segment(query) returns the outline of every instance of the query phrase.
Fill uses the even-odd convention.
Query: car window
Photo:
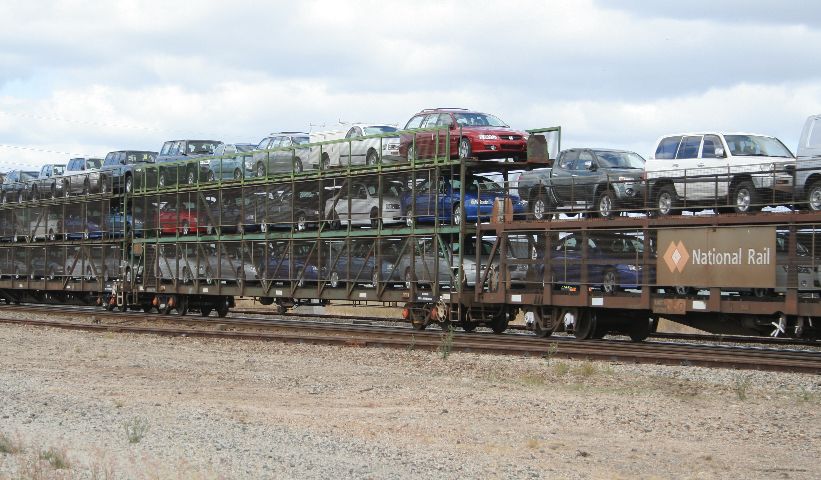
[[[812,122],[810,133],[807,140],[806,148],[821,148],[821,118],[817,118]]]
[[[385,133],[389,133],[396,132],[398,128],[391,126],[371,126],[364,128],[362,134],[365,135],[376,135]]]
[[[163,155],[168,155],[173,145],[173,142],[165,142],[162,147],[160,154]]]
[[[53,175],[61,175],[64,173],[65,167],[61,165],[57,165],[53,167]]]
[[[702,138],[701,136],[687,136],[682,139],[679,149],[676,155],[676,159],[692,159],[697,158]]]
[[[737,156],[763,156],[792,158],[792,154],[777,138],[755,135],[725,135],[725,139],[732,155]]]
[[[430,114],[425,117],[425,118],[422,123],[422,128],[430,128],[435,127],[437,121],[439,116],[438,114]]]
[[[90,169],[96,169],[100,168],[101,164],[101,160],[96,158],[91,158],[93,159],[87,159],[86,166]]]
[[[453,120],[450,114],[446,113],[440,113],[436,122],[436,126],[450,126],[453,122]]]
[[[644,169],[645,160],[638,154],[631,152],[605,151],[595,151],[600,166],[604,167],[617,168]]]
[[[575,161],[578,156],[578,152],[574,150],[569,150],[571,151],[566,151],[562,153],[560,157],[559,164],[560,168],[564,169],[569,170],[573,169]]]
[[[292,141],[290,137],[280,137],[279,141],[277,146],[280,148],[287,148],[291,146],[292,145]]]
[[[507,127],[509,126],[495,116],[481,113],[470,112],[468,113],[454,113],[454,117],[456,118],[456,123],[461,126],[475,126],[484,127],[488,126],[495,127]]]
[[[703,144],[701,158],[716,158],[716,154],[715,152],[716,148],[723,148],[721,141],[719,137],[715,135],[705,135],[703,140]]]
[[[236,153],[236,147],[232,145],[227,145],[221,150],[223,150],[225,155],[234,154]]]
[[[682,137],[680,136],[674,136],[665,138],[660,142],[655,153],[655,159],[675,159],[677,150]]]
[[[419,115],[412,117],[408,122],[405,127],[405,129],[412,129],[421,128],[421,125],[424,118],[424,115]]]
[[[347,133],[345,138],[353,138],[357,136],[357,133],[355,128],[351,128]]]
[[[585,150],[580,152],[578,160],[575,164],[575,170],[579,171],[584,170],[588,170],[594,162],[594,158],[591,152]]]
[[[269,148],[269,144],[271,141],[271,137],[267,137],[263,139],[262,140],[257,146],[258,149],[263,150]]]
[[[118,157],[116,153],[112,152],[112,153],[107,154],[104,161],[104,165],[107,166],[119,163],[118,161]]]

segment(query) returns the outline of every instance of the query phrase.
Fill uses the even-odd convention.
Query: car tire
[[[331,165],[330,162],[330,158],[328,154],[323,152],[320,165],[321,170],[325,171],[329,170]]]
[[[243,173],[241,169],[238,168],[234,171],[233,175],[233,179],[238,181],[243,179]]]
[[[300,232],[307,230],[307,218],[304,213],[300,212],[296,215],[296,219],[294,227],[294,231]]]
[[[256,166],[255,171],[256,177],[264,177],[266,176],[266,172],[264,164],[260,162]]]
[[[337,288],[339,285],[339,275],[337,271],[332,271],[329,277],[329,284],[331,288]]]
[[[614,217],[614,207],[616,203],[615,195],[613,191],[609,189],[606,189],[601,192],[597,200],[596,207],[596,212],[600,218],[610,219]]]
[[[133,179],[131,175],[126,175],[124,182],[124,192],[127,194],[131,194],[133,189]]]
[[[414,285],[418,283],[416,276],[412,273],[410,268],[409,267],[405,269],[404,280],[404,285],[406,289],[409,289]]]
[[[602,289],[605,294],[612,294],[616,293],[619,289],[619,280],[617,271],[613,267],[609,267],[603,272],[602,283]]]
[[[659,216],[665,216],[681,214],[681,211],[678,207],[677,202],[678,204],[676,193],[674,187],[671,185],[664,185],[657,190],[655,210]]]
[[[302,173],[303,171],[303,165],[301,159],[297,157],[297,158],[294,159],[293,170],[294,174]]]
[[[459,158],[464,159],[471,158],[472,152],[472,148],[470,140],[466,137],[462,137],[459,143]]]
[[[410,162],[418,159],[416,149],[414,145],[410,145],[408,146],[407,155],[407,160]]]
[[[735,213],[749,213],[757,211],[761,208],[761,200],[759,195],[751,181],[746,180],[738,183],[733,190],[732,198],[733,202],[732,208]]]
[[[377,150],[372,149],[367,152],[365,161],[366,165],[372,166],[375,165],[379,164],[379,156],[376,151]]]
[[[180,226],[180,235],[185,236],[189,235],[190,231],[190,227],[188,221],[183,221]]]
[[[189,185],[193,185],[196,183],[197,177],[196,172],[193,170],[189,170],[187,174],[187,184]]]
[[[807,191],[807,208],[812,211],[821,211],[821,181],[817,181],[812,183],[812,184]]]
[[[460,226],[465,219],[464,218],[465,213],[463,208],[461,208],[461,205],[457,203],[453,207],[451,216],[452,222],[454,226]]]
[[[158,180],[158,187],[161,188],[165,188],[167,183],[165,174],[160,174]]]
[[[214,173],[211,169],[208,174],[208,176],[207,181],[212,183],[216,182],[216,178]]]
[[[63,183],[63,196],[65,197],[69,197],[70,195],[70,183],[66,181],[66,182]]]
[[[413,210],[408,210],[405,216],[405,220],[406,226],[410,228],[414,228],[415,226],[415,219]]]
[[[540,191],[531,202],[530,206],[533,219],[539,221],[544,220],[547,218],[552,207],[546,192]]]
[[[382,220],[379,216],[379,212],[377,208],[373,208],[370,213],[370,226],[374,229],[378,229],[382,228]]]

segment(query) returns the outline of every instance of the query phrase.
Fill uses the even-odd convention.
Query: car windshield
[[[215,149],[219,142],[211,141],[187,141],[187,147],[186,154],[190,155],[203,154],[213,154]]]
[[[644,169],[645,159],[636,153],[631,152],[603,151],[597,150],[593,152],[598,156],[601,167],[608,168]]]
[[[91,169],[100,168],[102,161],[101,159],[87,159],[86,164],[87,164],[87,168]]]
[[[65,167],[63,166],[54,166],[53,169],[53,174],[56,175],[61,175],[64,173]]]
[[[732,155],[737,156],[757,156],[793,158],[792,153],[777,138],[771,137],[752,135],[725,135],[725,139]]]
[[[594,248],[600,249],[606,252],[618,254],[639,254],[643,253],[643,243],[639,238],[623,235],[616,235],[614,236],[605,236],[599,237],[591,236],[589,239],[589,245]]]
[[[20,180],[22,181],[26,181],[37,178],[39,174],[38,172],[30,171],[21,171],[20,174]]]
[[[468,241],[464,243],[463,256],[476,256],[476,245],[475,241]],[[489,256],[493,248],[494,243],[489,241],[484,241],[484,239],[481,243],[481,250],[480,254],[484,256]],[[451,244],[451,249],[454,255],[458,255],[460,248],[460,244],[456,243]]]
[[[382,184],[382,195],[390,197],[400,197],[404,191],[404,187],[400,183],[394,182],[386,182]],[[371,184],[366,187],[370,196],[375,197],[377,196],[377,186]]]
[[[482,177],[473,177],[469,179],[470,183],[466,189],[466,193],[477,194],[481,189],[481,192],[503,192],[503,188],[497,183],[489,179]],[[451,183],[453,191],[457,191],[460,187],[461,183],[458,179],[453,179]]]
[[[310,140],[308,136],[294,136],[296,137],[292,137],[293,143],[301,145],[310,143]]]
[[[396,132],[398,128],[390,126],[370,126],[368,127],[364,127],[363,130],[364,135],[368,136],[369,135],[377,135],[387,133]]]
[[[461,126],[482,127],[507,127],[509,126],[499,119],[491,115],[480,113],[455,113],[454,115],[457,124]]]
[[[236,145],[235,145],[238,152],[244,153],[246,152],[250,152],[256,149],[256,145],[246,144],[238,144]]]

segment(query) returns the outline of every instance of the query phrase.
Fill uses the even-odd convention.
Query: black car
[[[2,184],[0,184],[0,201],[4,203],[16,201],[21,202],[26,201],[28,187],[28,183],[38,178],[38,172],[34,171],[12,170],[4,178]]]
[[[100,182],[110,182],[115,193],[130,193],[133,191],[134,179],[134,171],[135,167],[141,165],[154,164],[158,152],[127,150],[109,152],[106,156],[100,170],[103,177]]]
[[[157,185],[161,188],[176,184],[193,184],[207,179],[210,172],[210,160],[199,161],[201,157],[214,157],[215,148],[224,142],[217,140],[173,140],[166,141],[156,158],[158,169]]]

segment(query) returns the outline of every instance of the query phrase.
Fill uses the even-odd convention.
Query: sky
[[[337,129],[341,122],[386,122],[403,126],[414,113],[429,107],[461,107],[492,113],[517,129],[562,126],[562,148],[587,146],[630,149],[648,157],[660,135],[705,130],[756,132],[778,136],[794,152],[805,117],[821,113],[821,2],[748,0],[702,1],[577,0],[573,1],[311,1],[86,1],[4,0],[0,5],[4,26],[0,31],[0,171],[66,161],[73,156],[100,156],[117,149],[159,150],[164,140],[191,138],[256,143],[272,131]]]

